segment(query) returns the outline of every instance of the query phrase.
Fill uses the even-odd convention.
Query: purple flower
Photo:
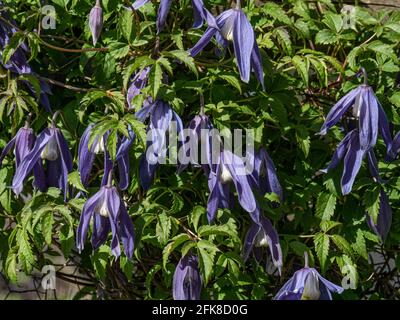
[[[352,90],[338,101],[332,108],[328,114],[324,123],[319,133],[321,135],[325,135],[329,129],[334,126],[344,115],[351,107],[352,115],[358,122],[358,128],[359,142],[361,150],[369,150],[375,146],[379,130],[389,150],[392,141],[387,118],[385,113],[382,107],[374,93],[372,88],[366,83],[366,74],[364,70],[365,83]]]
[[[251,180],[255,187],[260,193],[262,195],[273,192],[278,195],[281,202],[283,199],[283,193],[282,188],[278,179],[276,171],[274,164],[272,160],[269,156],[265,148],[261,146],[254,156],[248,152],[248,155],[251,162],[254,157],[254,170],[251,176]]]
[[[269,247],[273,263],[278,269],[279,274],[281,274],[282,260],[282,253],[278,235],[275,229],[272,225],[269,219],[261,215],[260,214],[259,225],[253,221],[246,235],[243,252],[243,260],[246,261],[249,257],[251,252],[253,252],[256,259],[259,263],[261,261],[262,255],[265,247]]]
[[[360,145],[359,138],[359,133],[358,129],[354,129],[349,132],[339,144],[336,150],[330,163],[326,169],[320,171],[325,173],[334,168],[343,160],[344,162],[344,168],[341,180],[341,184],[342,194],[345,195],[350,193],[356,177],[361,167],[362,161],[366,153],[366,150],[362,150]]]
[[[111,178],[112,173],[110,172],[108,177],[108,181],[107,185],[102,186],[98,192],[88,199],[83,208],[77,231],[76,239],[77,247],[80,253],[84,248],[84,244],[88,231],[91,218],[93,219],[92,245],[94,250],[100,247],[107,239],[110,229],[112,233],[111,250],[115,257],[119,257],[121,253],[120,248],[120,239],[123,245],[125,254],[128,258],[132,258],[134,247],[134,227],[131,219],[128,214],[124,204],[119,195],[115,187],[111,185]]]
[[[232,201],[229,182],[233,182],[235,186],[238,196],[239,202],[244,210],[250,213],[253,220],[258,223],[259,220],[256,200],[252,191],[250,184],[248,171],[244,160],[240,157],[227,150],[223,150],[220,154],[216,165],[213,165],[209,175],[208,184],[210,193],[207,205],[207,215],[209,222],[213,221],[218,208],[226,208],[231,207]]]
[[[332,300],[331,292],[342,293],[344,289],[343,288],[332,283],[321,276],[316,269],[308,267],[308,259],[306,255],[305,267],[295,272],[292,278],[287,281],[279,291],[274,298],[274,300]]]
[[[181,136],[179,141],[183,141],[182,133],[183,127],[181,119],[176,112],[172,110],[168,103],[162,100],[157,100],[149,105],[145,106],[135,114],[140,121],[143,121],[150,116],[149,129],[151,133],[151,141],[148,141],[147,146],[147,150],[140,160],[139,171],[140,179],[142,187],[146,190],[148,190],[154,178],[155,171],[158,167],[159,163],[165,159],[167,146],[166,141],[166,136],[172,121],[176,122],[177,133]]]
[[[3,150],[0,156],[0,165],[7,154],[14,148],[15,160],[16,172],[21,164],[23,160],[29,153],[32,149],[35,143],[36,137],[32,129],[26,123],[25,127],[20,128],[14,138],[9,141]],[[42,191],[46,191],[46,186],[43,182],[44,173],[41,164],[37,164],[33,167],[34,177],[34,185]],[[23,186],[19,185],[14,191],[17,195],[22,192]]]
[[[192,165],[197,166],[201,166],[204,172],[208,177],[210,170],[210,163],[212,163],[211,156],[211,148],[212,148],[210,132],[213,128],[213,126],[208,116],[199,114],[194,117],[189,124],[188,128],[190,133],[188,139],[184,142],[185,150],[185,155],[189,160]],[[208,159],[201,159],[206,161],[209,164],[204,164],[203,160],[201,165],[198,162],[198,144],[200,141],[201,148],[205,148],[205,153]],[[182,172],[186,168],[188,164],[180,164],[178,171],[178,173]]]
[[[132,80],[127,93],[127,101],[129,108],[129,109],[133,109],[134,107],[132,104],[132,99],[136,96],[140,94],[142,89],[147,85],[149,70],[150,72],[150,67],[145,67],[144,69],[136,73]]]
[[[13,179],[12,186],[15,193],[18,194],[23,187],[23,183],[26,177],[30,174],[32,170],[42,165],[42,160],[45,160],[46,166],[45,174],[39,176],[35,175],[35,184],[44,187],[57,187],[64,192],[64,199],[66,199],[68,194],[68,173],[72,171],[72,159],[68,145],[60,130],[56,127],[54,121],[50,128],[44,129],[38,136],[33,147],[27,155],[23,159],[17,169]]]
[[[106,148],[106,144],[109,133],[107,132],[102,136],[94,139],[92,144],[89,149],[89,141],[94,125],[89,123],[82,136],[79,144],[78,153],[78,170],[80,174],[82,185],[87,188],[93,165],[94,160],[97,154],[104,153],[104,173],[101,186],[104,186],[107,182],[107,178],[109,173],[113,168],[114,165]],[[119,189],[124,190],[129,186],[129,148],[135,138],[134,132],[130,128],[128,131],[131,136],[129,140],[127,137],[120,139],[117,148],[116,160],[119,174]]]
[[[220,14],[216,19],[217,27],[209,25],[206,31],[198,42],[190,51],[191,56],[197,56],[211,40],[214,35],[215,35],[218,42],[224,47],[226,47],[229,41],[233,41],[234,50],[241,79],[243,82],[248,83],[250,76],[251,69],[253,69],[258,80],[264,89],[264,79],[261,56],[259,50],[255,37],[253,29],[245,14],[240,8],[240,1],[237,1],[237,5],[235,9],[230,9]]]
[[[175,270],[173,281],[173,296],[174,300],[199,300],[200,298],[202,282],[201,279],[198,266],[198,258],[192,254],[188,254],[181,258]]]
[[[394,161],[397,157],[400,150],[400,132],[398,132],[393,139],[392,143],[388,149],[387,152],[386,161]]]
[[[379,238],[382,243],[386,240],[390,230],[392,222],[392,210],[389,204],[389,200],[385,192],[381,189],[380,194],[379,212],[376,223],[374,223],[373,217],[366,213],[367,224],[371,229]]]
[[[100,36],[103,25],[103,13],[100,0],[96,0],[96,2],[95,6],[91,9],[89,17],[89,27],[91,31],[92,34],[93,44],[95,46]]]
[[[193,27],[196,28],[200,28],[205,20],[211,27],[216,25],[214,17],[211,14],[204,6],[203,0],[192,0],[192,4],[195,20]],[[160,0],[160,3],[158,11],[157,20],[157,35],[161,32],[165,25],[166,20],[169,13],[172,2],[172,0]],[[137,0],[133,3],[132,7],[135,11],[138,9],[150,1],[151,0]]]

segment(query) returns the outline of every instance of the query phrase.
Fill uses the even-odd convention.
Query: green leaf
[[[225,74],[218,74],[218,77],[226,81],[227,82],[239,91],[240,95],[242,92],[242,91],[241,87],[240,82],[237,77],[231,75]]]
[[[358,229],[357,232],[356,239],[355,243],[352,244],[353,249],[362,257],[366,260],[368,261],[368,256],[367,249],[364,237],[363,231],[360,229]]]
[[[167,265],[169,255],[180,245],[185,242],[191,239],[189,237],[187,234],[180,234],[171,239],[171,240],[165,247],[163,251],[163,268],[166,269],[166,263]]]
[[[181,61],[198,77],[198,73],[193,57],[191,57],[187,51],[181,50],[176,50],[172,51],[166,52],[161,53],[166,56],[172,57]]]
[[[117,142],[118,138],[117,131],[112,131],[109,135],[107,139],[107,150],[109,153],[111,160],[115,161],[117,150]]]
[[[75,244],[74,233],[73,227],[71,225],[67,224],[63,224],[59,230],[58,232],[59,242],[60,240],[61,249],[63,253],[65,258],[68,258]]]
[[[155,275],[158,271],[162,269],[162,267],[160,264],[156,264],[147,272],[145,284],[149,298],[152,299],[153,299],[152,295],[153,281]]]
[[[10,250],[10,251],[7,256],[5,263],[5,272],[7,276],[13,283],[17,283],[18,278],[17,275],[17,254],[13,251],[15,250]]]
[[[350,245],[346,239],[339,235],[335,234],[336,235],[332,235],[331,239],[332,239],[336,246],[344,253],[348,255],[352,255],[353,253]]]
[[[157,221],[156,230],[156,235],[158,240],[161,245],[164,245],[168,240],[170,235],[171,227],[171,220],[169,216],[164,213],[162,213],[157,216],[158,223]]]
[[[329,248],[329,244],[330,244],[329,240],[329,236],[323,233],[318,233],[314,236],[314,240],[315,250],[321,266],[322,272],[325,272],[327,257],[328,259]]]
[[[96,274],[97,276],[100,280],[104,280],[106,276],[106,271],[109,258],[111,254],[110,249],[108,245],[102,245],[99,249],[94,252],[91,258],[92,263]]]
[[[152,89],[151,90],[153,99],[155,100],[157,97],[158,92],[160,88],[162,81],[162,73],[161,64],[157,62],[156,62],[152,69],[151,70],[149,76],[149,85],[150,83]]]
[[[200,240],[197,244],[199,255],[200,268],[202,272],[204,275],[204,283],[206,286],[211,277],[213,271],[215,254],[218,250],[218,248],[213,245],[213,244],[209,242],[204,240]]]
[[[309,76],[308,73],[309,66],[307,62],[308,62],[306,59],[306,61],[301,57],[297,55],[296,55],[292,58],[292,62],[296,69],[298,73],[301,77],[303,81],[305,86],[308,87]]]
[[[131,41],[133,34],[134,36],[135,31],[134,26],[135,28],[134,20],[134,16],[132,11],[128,10],[122,10],[119,18],[118,25],[120,31],[124,38],[129,42]]]
[[[190,216],[190,220],[193,227],[196,232],[198,231],[198,226],[201,216],[205,215],[206,211],[206,210],[204,207],[200,206],[195,206],[192,211],[191,215]]]
[[[373,220],[374,224],[376,224],[379,213],[380,201],[380,188],[381,187],[377,186],[372,189],[367,190],[364,195],[364,201],[367,213],[370,215]]]
[[[320,193],[317,199],[316,208],[316,216],[320,218],[322,221],[329,220],[333,215],[335,210],[337,198],[336,198],[335,194],[322,192],[323,193]]]
[[[44,238],[47,245],[50,245],[52,241],[52,232],[54,220],[53,213],[50,211],[44,214],[41,219],[41,227]]]
[[[27,274],[30,274],[32,271],[36,262],[36,258],[32,252],[32,248],[29,242],[27,233],[20,229],[17,233],[16,238],[18,246],[18,260],[21,266],[23,271]]]
[[[80,175],[79,171],[72,171],[68,176],[68,181],[72,186],[81,191],[88,192],[83,185],[81,181]]]
[[[6,46],[3,51],[1,55],[2,61],[4,65],[8,63],[10,59],[18,48],[23,42],[25,37],[24,33],[21,31],[16,31],[18,32],[14,33]]]
[[[322,29],[324,30],[321,30],[316,34],[315,41],[318,44],[325,44],[323,45],[333,44],[339,41],[337,34],[331,30],[326,29]]]

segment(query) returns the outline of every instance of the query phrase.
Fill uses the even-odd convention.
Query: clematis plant
[[[189,253],[184,256],[180,259],[178,264],[175,270],[173,280],[173,296],[174,300],[199,300],[200,298],[202,283],[198,265],[198,260],[197,256]]]
[[[87,200],[83,208],[76,234],[76,241],[79,252],[83,250],[91,219],[93,217],[93,228],[91,241],[93,249],[97,249],[107,240],[110,229],[112,233],[111,250],[114,256],[118,258],[121,254],[120,245],[120,239],[122,242],[125,254],[128,258],[132,258],[134,247],[134,227],[131,219],[128,214],[125,206],[116,189],[112,184],[112,170],[110,170],[107,177],[107,184],[102,186],[99,191]]]
[[[308,257],[306,252],[305,254],[305,267],[295,272],[292,278],[289,279],[278,292],[274,298],[274,300],[332,300],[331,292],[337,293],[341,293],[345,290],[341,287],[336,285],[322,277],[317,270],[308,266]]]
[[[45,160],[46,168],[44,174],[36,175],[35,184],[44,187],[57,187],[64,192],[64,198],[66,201],[68,194],[68,175],[72,170],[72,157],[67,143],[61,132],[61,130],[56,127],[55,121],[60,111],[57,111],[54,115],[50,127],[43,130],[38,136],[33,147],[27,155],[26,155],[17,169],[13,179],[12,187],[17,196],[22,189],[24,181],[34,168],[39,168],[42,164],[42,160]]]
[[[190,55],[194,57],[200,53],[211,40],[214,35],[222,47],[227,47],[229,41],[233,42],[234,51],[238,67],[241,80],[246,83],[249,83],[251,69],[253,69],[258,80],[263,88],[264,90],[264,78],[261,55],[255,37],[254,31],[244,12],[242,11],[241,7],[240,0],[237,0],[235,8],[222,12],[216,19],[216,26],[210,25],[195,46],[189,50]]]

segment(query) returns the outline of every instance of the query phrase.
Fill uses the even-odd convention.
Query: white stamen
[[[43,150],[41,154],[41,158],[44,159],[46,159],[50,161],[54,161],[58,159],[59,155],[59,152],[57,142],[55,137],[54,136],[50,138],[50,139]]]
[[[319,299],[321,294],[319,288],[319,279],[317,275],[316,275],[312,272],[310,272],[305,281],[305,283],[303,293],[301,299],[304,300],[317,300]]]
[[[269,243],[268,242],[268,238],[265,233],[265,232],[261,230],[257,233],[255,241],[255,246],[258,247],[268,247]]]
[[[109,213],[106,199],[105,198],[101,200],[96,207],[95,212],[99,214],[104,217],[109,217]]]
[[[232,181],[232,177],[230,172],[226,167],[226,166],[222,164],[221,175],[221,182],[224,184],[228,183]]]
[[[229,41],[232,41],[233,39],[233,33],[234,19],[234,15],[232,15],[228,18],[227,18],[224,24],[221,29],[221,33],[224,38]]]
[[[104,136],[101,136],[100,139],[96,139],[93,143],[93,145],[92,149],[95,154],[98,154],[104,152],[105,147],[104,144]]]

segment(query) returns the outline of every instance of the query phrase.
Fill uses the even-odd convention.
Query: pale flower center
[[[319,288],[319,281],[318,277],[311,272],[307,277],[305,282],[304,289],[301,299],[304,300],[317,300],[319,299],[321,294]]]
[[[232,177],[230,172],[226,167],[226,166],[222,164],[221,177],[221,182],[224,184],[228,183],[232,181]]]
[[[261,230],[257,233],[255,241],[255,246],[258,247],[268,247],[269,243],[268,244],[268,239],[264,231]]]
[[[222,35],[226,40],[231,41],[233,40],[233,35],[234,17],[232,16],[228,18],[227,18],[224,24],[220,30]]]
[[[361,106],[363,102],[362,96],[360,95],[359,94],[356,98],[355,102],[352,108],[352,114],[357,120],[360,116],[360,114]]]
[[[50,138],[50,139],[44,148],[41,154],[41,158],[44,159],[46,159],[50,161],[54,161],[58,159],[59,155],[59,152],[57,142],[54,136]]]
[[[98,204],[96,207],[95,212],[99,214],[104,217],[109,217],[109,213],[106,199],[102,199]]]
[[[97,154],[104,152],[105,147],[104,144],[104,136],[101,136],[100,139],[95,139],[97,140],[93,143],[93,147],[92,148],[94,153]]]

